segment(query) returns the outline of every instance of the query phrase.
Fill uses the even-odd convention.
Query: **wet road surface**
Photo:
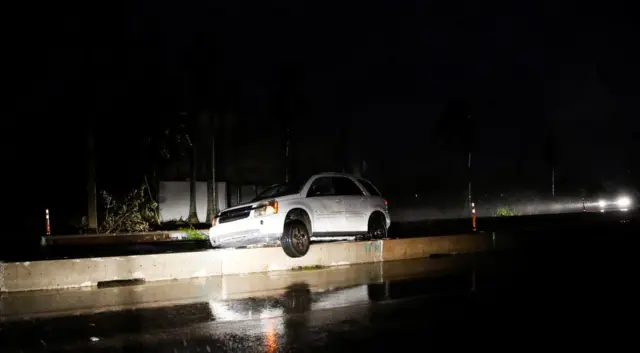
[[[230,291],[231,282],[198,286],[207,292],[177,303],[160,302],[150,307],[139,306],[101,312],[84,311],[74,315],[68,314],[19,320],[19,313],[0,324],[0,352],[351,352],[426,351],[433,348],[458,349],[580,349],[585,348],[615,350],[628,347],[634,336],[633,316],[637,313],[634,258],[626,239],[612,237],[610,245],[595,242],[575,253],[561,247],[543,253],[539,248],[525,251],[397,262],[376,270],[370,265],[357,269],[332,269],[301,271],[280,289],[242,293]]]

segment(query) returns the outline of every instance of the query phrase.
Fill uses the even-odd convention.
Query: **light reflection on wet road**
[[[279,293],[242,298],[226,299],[214,296],[209,300],[162,307],[129,309],[102,313],[16,321],[2,323],[0,337],[1,352],[218,352],[354,352],[425,351],[437,347],[457,348],[482,347],[519,349],[523,347],[548,349],[563,346],[569,349],[606,343],[607,350],[623,344],[630,328],[620,324],[615,315],[630,312],[631,307],[619,261],[593,261],[592,256],[574,257],[572,264],[567,264],[563,254],[491,254],[474,257],[472,261],[460,260],[460,266],[436,273],[404,271],[412,275],[402,276],[403,271],[396,271],[393,279],[385,277],[362,283],[324,288],[312,287],[305,281],[291,284]],[[312,270],[304,276],[328,276],[325,269],[314,274]]]

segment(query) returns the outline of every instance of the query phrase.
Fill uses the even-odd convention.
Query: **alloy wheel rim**
[[[298,227],[294,227],[292,231],[293,244],[297,250],[304,250],[307,241],[305,233]]]

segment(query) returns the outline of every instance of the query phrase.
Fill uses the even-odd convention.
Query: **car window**
[[[335,188],[337,195],[345,196],[356,195],[364,195],[364,194],[358,185],[354,183],[351,179],[343,177],[333,177],[333,184]]]
[[[336,195],[336,191],[331,177],[319,177],[313,181],[307,193],[307,197],[311,197],[328,196]]]
[[[270,198],[274,198],[286,196],[295,194],[299,193],[301,189],[304,184],[303,182],[291,182],[293,183],[280,184],[272,186],[263,191],[256,197],[251,201],[254,202]]]
[[[371,183],[366,180],[362,179],[358,179],[358,181],[366,190],[370,195],[375,196],[381,196],[381,195],[377,190]]]

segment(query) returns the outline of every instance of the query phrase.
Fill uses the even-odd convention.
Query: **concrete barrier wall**
[[[383,256],[385,261],[407,259],[426,257],[433,254],[460,253],[467,253],[482,250],[490,249],[492,245],[491,234],[478,233],[476,234],[435,237],[421,238],[414,238],[398,240],[392,240],[384,242],[384,252]]]
[[[149,281],[213,276],[222,274],[222,262],[210,251],[198,252],[150,255],[97,258],[8,263],[4,263],[4,282],[1,291],[16,291],[96,286],[99,282],[119,280],[142,279]]]
[[[424,257],[439,253],[466,253],[483,251],[491,248],[491,236],[480,234],[377,241],[364,242],[322,243],[313,245],[306,256],[296,259],[287,257],[280,247],[248,249],[228,249],[183,253],[63,260],[8,263],[0,264],[0,291],[21,291],[95,286],[100,282],[122,280],[143,279],[147,281],[156,281],[287,270],[298,268],[335,266],[368,263]]]
[[[288,270],[299,267],[323,267],[376,262],[383,261],[383,241],[373,241],[371,242],[358,242],[322,243],[311,246],[309,252],[303,258],[289,258],[280,247],[254,249],[222,250],[215,251],[223,260],[223,275]]]

